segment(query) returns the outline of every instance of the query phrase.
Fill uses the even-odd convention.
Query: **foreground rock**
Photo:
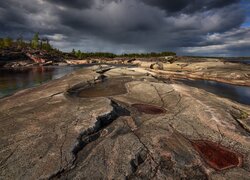
[[[0,179],[7,179],[126,179],[248,179],[250,175],[250,165],[249,106],[244,106],[216,96],[201,90],[182,85],[164,83],[153,78],[148,71],[138,68],[108,68],[99,75],[100,67],[80,70],[59,80],[53,81],[36,88],[22,91],[10,97],[0,100],[0,119],[1,123],[0,140]]]

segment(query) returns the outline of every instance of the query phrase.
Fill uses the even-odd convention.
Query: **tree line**
[[[134,58],[141,58],[156,57],[173,56],[177,55],[176,54],[175,52],[167,52],[169,51],[157,53],[156,52],[146,53],[138,53],[122,54],[118,55],[113,53],[105,52],[82,52],[79,50],[76,51],[74,48],[71,53],[73,55],[79,59],[90,58],[96,58],[100,57],[111,58],[119,57]]]
[[[40,50],[44,50],[48,51],[52,53],[60,53],[65,56],[65,57],[69,55],[73,56],[78,59],[91,58],[101,58],[99,57],[108,58],[122,57],[131,58],[140,58],[155,57],[174,56],[177,54],[173,52],[162,52],[158,53],[154,52],[148,53],[134,53],[126,54],[128,53],[118,55],[113,53],[105,52],[82,52],[78,50],[73,49],[71,53],[62,53],[60,50],[54,49],[50,43],[48,38],[41,38],[39,37],[39,33],[35,33],[32,39],[28,41],[24,40],[22,36],[20,36],[15,40],[9,37],[1,38],[0,39],[0,49],[4,49],[15,48],[19,49],[28,48]]]
[[[9,37],[0,38],[0,49],[6,48],[10,48],[15,47],[19,49],[25,48],[40,49],[46,50],[48,51],[53,49],[54,48],[50,45],[49,40],[48,38],[41,38],[39,37],[39,33],[35,33],[32,39],[29,41],[24,40],[22,36],[20,36],[15,40]]]

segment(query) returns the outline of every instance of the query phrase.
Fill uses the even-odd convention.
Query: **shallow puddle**
[[[126,83],[132,80],[131,78],[126,77],[124,78],[111,78],[99,83],[93,84],[79,91],[77,95],[79,97],[85,98],[102,97],[112,96],[119,95],[127,93],[127,90],[125,86]]]
[[[144,104],[133,104],[132,107],[133,107],[138,111],[142,113],[149,114],[161,114],[166,113],[166,110],[160,107],[152,105]]]
[[[194,148],[198,151],[200,155],[208,165],[217,170],[222,170],[238,166],[240,166],[242,162],[242,156],[218,144],[213,142],[205,141],[195,141],[191,144],[193,144]]]

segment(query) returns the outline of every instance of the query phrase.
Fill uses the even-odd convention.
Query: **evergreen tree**
[[[50,51],[52,48],[52,47],[49,43],[49,39],[47,38],[43,38],[41,41],[41,48],[44,50]]]
[[[35,33],[35,35],[34,35],[32,40],[31,43],[31,47],[35,49],[37,49],[39,46],[39,33]]]
[[[11,47],[13,43],[12,39],[9,37],[7,37],[3,39],[3,46],[6,47]]]
[[[76,54],[77,58],[81,59],[82,55],[81,51],[79,49]]]

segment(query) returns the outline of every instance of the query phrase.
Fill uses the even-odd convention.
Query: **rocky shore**
[[[184,77],[196,75],[200,77],[209,78],[216,77],[217,81],[230,79],[235,83],[249,86],[249,67],[211,60],[199,62],[189,62],[178,60],[174,62],[147,62],[133,60],[128,63],[140,65],[140,67],[124,68],[120,67],[96,66],[81,69],[60,79],[51,81],[38,87],[21,91],[11,96],[0,100],[0,119],[1,123],[0,140],[0,179],[7,179],[248,179],[250,175],[250,106],[243,105],[196,88],[171,82],[171,78],[176,78],[175,75],[179,73]],[[235,73],[229,77],[225,76],[229,72]]]
[[[53,53],[42,50],[26,49],[21,50],[13,49],[8,50],[2,50],[0,53],[0,67],[13,69],[34,67],[35,66],[71,66],[89,64],[99,64],[122,65],[127,65],[136,66],[144,68],[149,69],[164,78],[174,79],[178,79],[182,78],[187,79],[196,79],[211,80],[230,84],[246,86],[250,86],[250,65],[242,63],[237,63],[216,58],[200,58],[186,57],[172,56],[162,57],[140,58],[128,58],[124,57],[110,58],[88,58],[79,60],[72,58],[70,53],[54,52]]]
[[[50,52],[43,50],[39,50],[28,48],[19,49],[13,47],[13,48],[0,49],[0,67],[7,68],[13,68],[11,69],[20,68],[24,68],[36,66],[40,66],[59,65],[67,65],[67,64],[64,59],[61,52]]]
[[[246,86],[250,86],[250,66],[243,63],[234,63],[226,61],[222,59],[208,58],[201,58],[179,57],[167,57],[163,58],[125,58],[103,59],[75,60],[66,60],[67,63],[73,65],[97,63],[101,64],[102,63],[110,64],[133,65],[140,67],[145,68],[155,73],[159,76],[163,78],[174,79],[178,79],[182,78],[187,79],[196,79],[211,80],[230,84]]]

